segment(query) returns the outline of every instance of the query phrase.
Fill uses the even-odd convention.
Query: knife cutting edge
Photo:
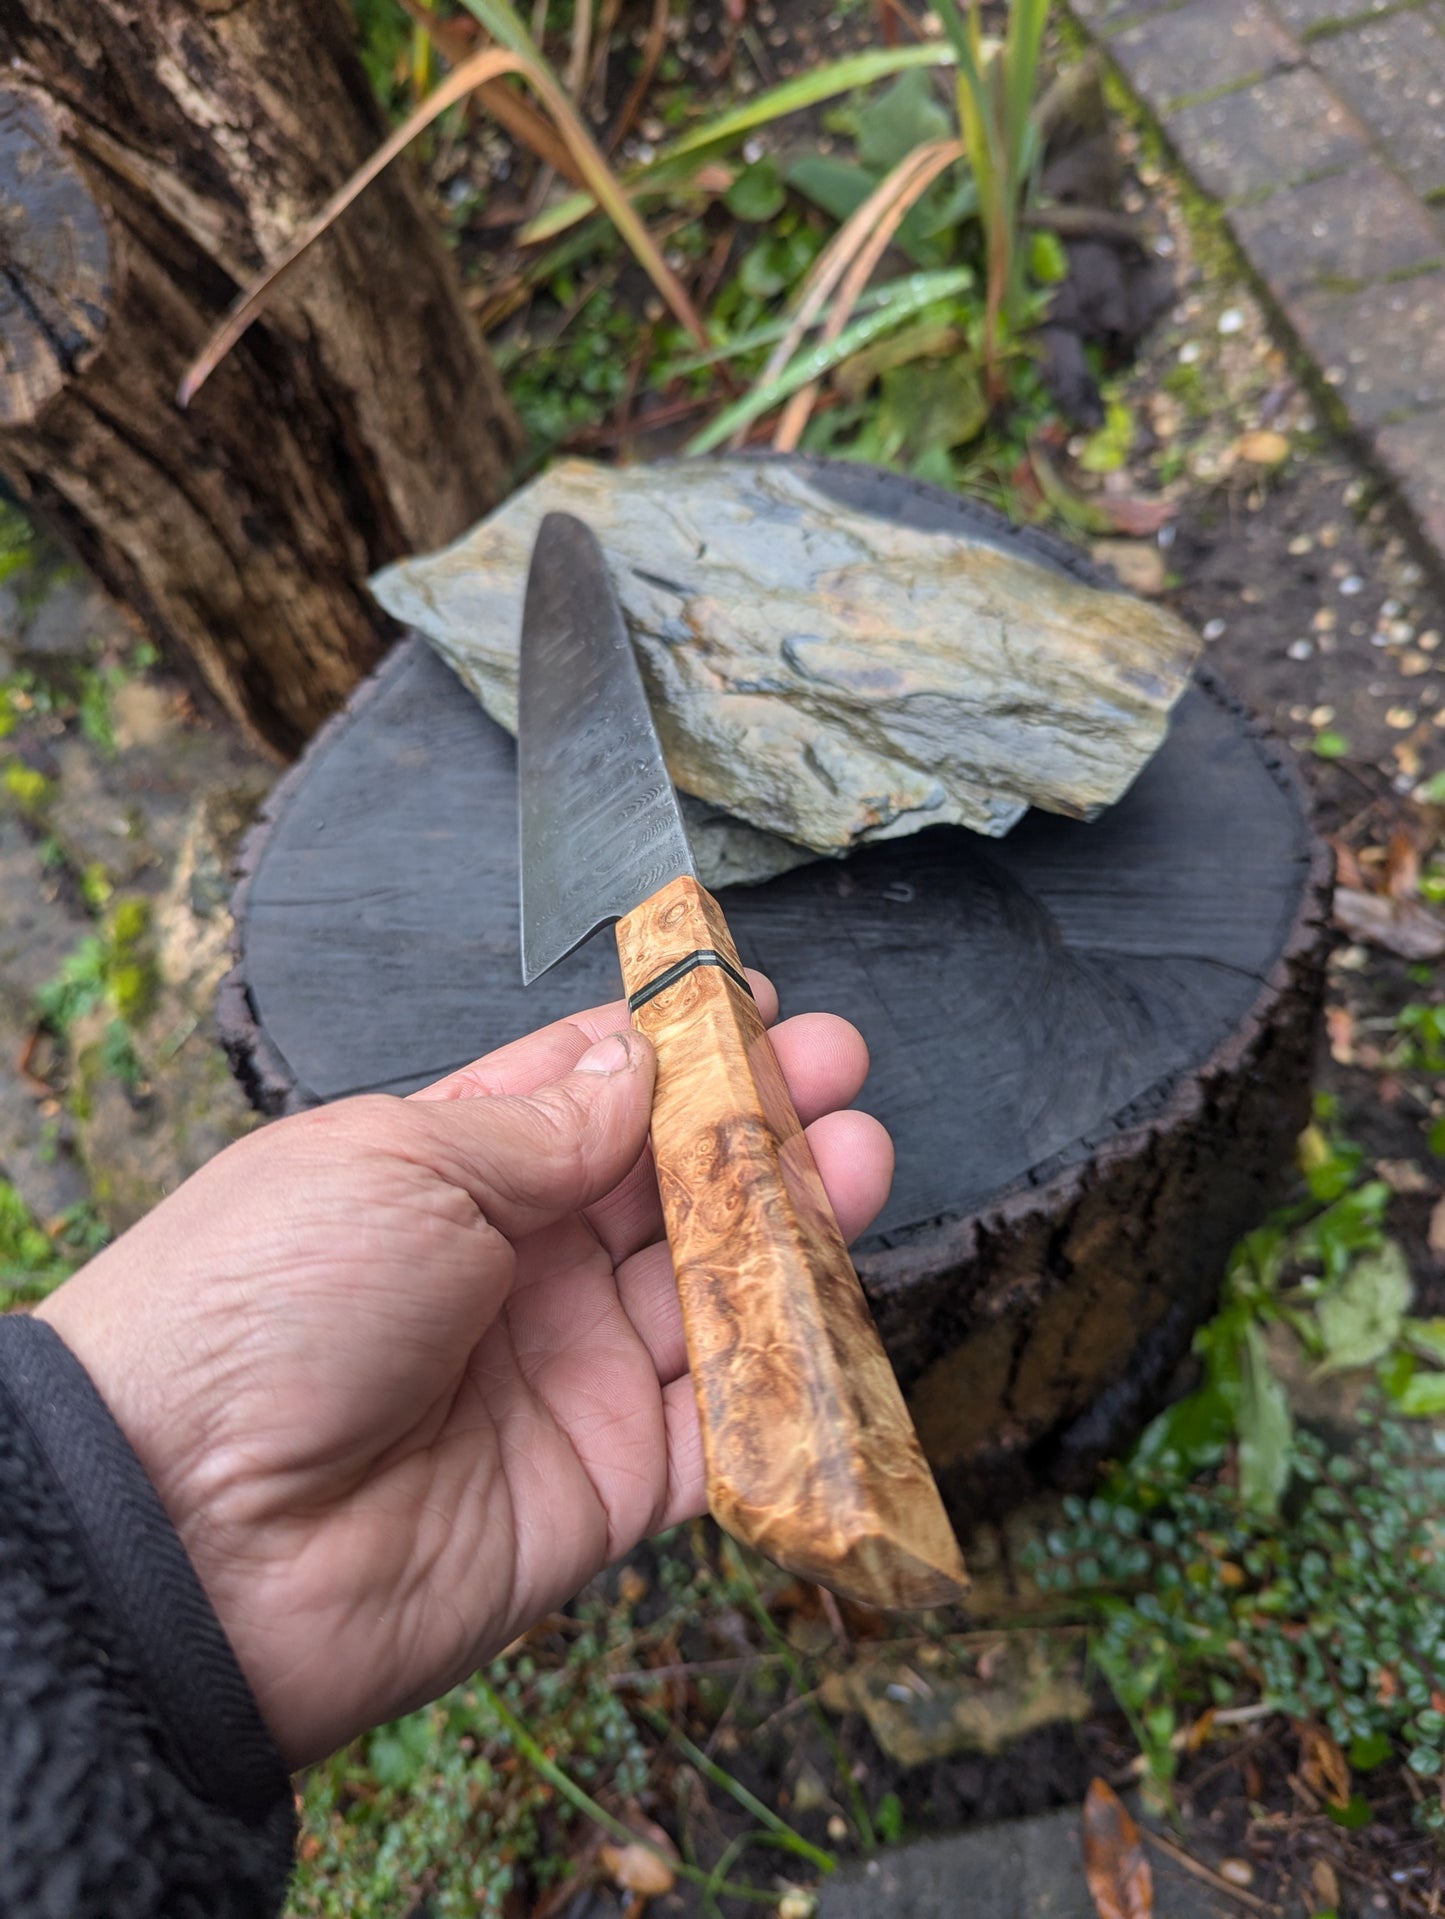
[[[651,1137],[701,1422],[710,1509],[724,1529],[789,1570],[875,1608],[908,1609],[954,1602],[968,1591],[962,1556],[797,1117],[721,909],[699,883],[641,676],[603,555],[589,527],[569,514],[549,513],[540,525],[527,584],[520,651],[518,724],[523,976],[528,983],[613,920],[630,1013],[658,1053]]]

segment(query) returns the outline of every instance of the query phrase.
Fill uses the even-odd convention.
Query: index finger
[[[415,1101],[527,1095],[566,1076],[593,1042],[631,1024],[626,1001],[619,999],[579,1012],[519,1038],[407,1096]],[[778,996],[767,976],[748,968],[748,977],[765,1024],[771,1026],[778,1017]]]

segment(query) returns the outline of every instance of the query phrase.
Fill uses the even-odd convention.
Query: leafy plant
[[[67,1035],[76,1022],[108,1002],[118,1019],[133,1025],[149,1012],[157,987],[156,965],[149,945],[150,909],[147,900],[132,895],[115,903],[99,932],[86,935],[36,994],[36,1010],[43,1023],[60,1038]]]
[[[90,659],[60,658],[46,663],[49,670],[43,674],[30,668],[19,668],[0,681],[0,739],[12,736],[23,723],[36,718],[54,718],[78,724],[83,735],[107,758],[116,752],[112,705],[115,694],[127,683],[157,664],[158,650],[148,642],[140,642],[125,657],[116,657],[98,649]],[[48,787],[39,787],[21,762],[11,760],[6,769],[21,768],[6,783],[31,813],[41,810],[49,796]]]
[[[1396,1022],[1402,1041],[1392,1053],[1391,1063],[1397,1070],[1422,1072],[1432,1075],[1445,1074],[1445,1005],[1417,1001],[1408,1003],[1399,1011]]]
[[[835,1868],[834,1855],[807,1841],[689,1738],[669,1704],[668,1670],[649,1682],[648,1655],[676,1661],[678,1638],[734,1594],[734,1571],[721,1592],[709,1567],[660,1541],[656,1601],[644,1626],[633,1609],[647,1583],[624,1571],[616,1595],[589,1594],[551,1634],[547,1631],[433,1705],[366,1737],[308,1776],[304,1794],[298,1871],[291,1891],[290,1919],[386,1919],[423,1897],[438,1919],[513,1912],[528,1893],[563,1897],[598,1871],[597,1833],[615,1842],[614,1853],[646,1855],[661,1887],[688,1880],[711,1919],[718,1919],[722,1899],[781,1910],[779,1893],[731,1876],[745,1847],[782,1851],[798,1876],[813,1880]],[[693,1854],[682,1819],[681,1849],[637,1811],[642,1800],[657,1796],[666,1757],[693,1788],[722,1792],[755,1823],[705,1863]],[[788,1910],[801,1913],[812,1908],[800,1890]],[[618,1684],[618,1658],[631,1669],[625,1688]]]
[[[7,581],[17,574],[34,569],[44,556],[44,542],[29,519],[9,500],[0,500],[0,583]]]
[[[621,182],[633,200],[691,192],[728,191],[732,175],[708,188],[703,177],[712,163],[737,150],[748,138],[794,115],[914,69],[946,68],[954,64],[955,54],[946,41],[928,41],[908,46],[873,50],[828,61],[722,112],[663,145],[651,160],[622,173]],[[558,201],[522,228],[518,238],[528,246],[554,239],[596,210],[598,202],[589,191],[579,191]]]
[[[54,796],[54,784],[46,775],[17,758],[10,758],[0,768],[0,785],[24,817],[34,820],[41,819]]]
[[[1290,1441],[1289,1464],[1295,1493],[1284,1525],[1245,1504],[1218,1460],[1212,1472],[1172,1448],[1148,1464],[1135,1461],[1105,1496],[1066,1502],[1064,1522],[1034,1552],[1032,1569],[1041,1589],[1085,1600],[1097,1621],[1094,1648],[1100,1670],[1130,1714],[1155,1778],[1172,1773],[1175,1706],[1222,1709],[1250,1696],[1298,1721],[1320,1725],[1356,1770],[1367,1770],[1399,1741],[1412,1771],[1437,1787],[1418,1809],[1423,1824],[1445,1831],[1445,1563],[1441,1527],[1445,1504],[1445,1459],[1416,1427],[1375,1407],[1361,1413],[1352,1449],[1337,1453],[1318,1434],[1297,1430]],[[1333,1809],[1348,1822],[1353,1795],[1345,1791]]]
[[[958,58],[957,92],[959,120],[977,194],[986,243],[987,291],[982,356],[991,399],[1002,397],[1002,358],[1008,332],[1017,330],[1023,319],[1026,257],[1020,242],[1020,217],[1033,184],[1040,153],[1034,110],[1040,56],[1049,0],[1012,0],[1004,43],[990,50],[982,33],[980,0],[971,0],[966,21],[953,0],[940,0],[939,13]]]
[[[1402,1334],[1411,1291],[1403,1252],[1382,1228],[1391,1190],[1380,1180],[1362,1180],[1363,1157],[1358,1148],[1327,1130],[1334,1117],[1333,1103],[1323,1098],[1300,1143],[1300,1164],[1309,1197],[1284,1209],[1242,1241],[1229,1260],[1219,1312],[1196,1336],[1196,1352],[1204,1364],[1200,1387],[1160,1415],[1138,1442],[1130,1467],[1151,1467],[1167,1455],[1202,1463],[1215,1461],[1231,1443],[1240,1498],[1245,1507],[1267,1519],[1277,1513],[1288,1479],[1295,1428],[1283,1389],[1270,1364],[1267,1337],[1272,1327],[1294,1337],[1306,1363],[1322,1372],[1366,1366],[1386,1356]]]
[[[1331,1745],[1337,1790],[1332,1814],[1348,1825],[1368,1816],[1368,1806],[1348,1789],[1349,1770],[1366,1771],[1401,1743],[1412,1770],[1438,1787],[1419,1809],[1423,1823],[1445,1832],[1445,1452],[1403,1415],[1445,1410],[1445,1323],[1407,1318],[1411,1287],[1402,1252],[1383,1230],[1388,1188],[1363,1176],[1363,1154],[1332,1132],[1333,1105],[1323,1099],[1300,1147],[1309,1196],[1245,1239],[1231,1262],[1220,1312],[1197,1338],[1204,1376],[1196,1390],[1158,1416],[1094,1499],[1067,1499],[1063,1519],[1027,1556],[1041,1591],[1066,1596],[1094,1619],[1093,1656],[1133,1727],[1152,1780],[1165,1789],[1176,1764],[1180,1708],[1202,1714],[1252,1697],[1302,1723]],[[1349,1444],[1298,1425],[1269,1362],[1270,1329],[1291,1334],[1316,1373],[1374,1366],[1396,1410],[1378,1390],[1360,1408]]]
[[[492,109],[510,118],[513,134],[529,141],[548,165],[563,157],[569,170],[579,175],[684,328],[704,347],[708,338],[689,298],[623,190],[582,119],[509,0],[466,0],[467,6],[497,43],[463,60],[350,177],[271,264],[243,290],[182,379],[178,398],[187,406],[211,372],[259,314],[270,295],[308,250],[383,169],[444,112],[474,91],[483,93]],[[539,133],[534,114],[519,120],[495,90],[495,85],[511,75],[524,79],[542,102],[547,117]]]
[[[1029,249],[1021,244],[1021,217],[1031,189],[1041,145],[1033,112],[1047,0],[1013,0],[1004,42],[985,39],[976,0],[966,22],[949,0],[940,15],[957,62],[955,127],[920,72],[910,72],[857,113],[854,123],[855,161],[806,154],[789,168],[789,182],[845,223],[804,289],[796,315],[796,331],[779,344],[762,375],[762,386],[772,392],[809,323],[831,301],[821,339],[836,341],[885,251],[894,244],[922,270],[937,269],[964,256],[963,229],[976,219],[983,229],[985,300],[973,338],[964,328],[912,329],[909,352],[894,356],[883,379],[883,403],[897,419],[899,445],[915,435],[920,419],[936,423],[932,444],[945,454],[975,436],[1007,390],[1006,364],[1012,346],[1039,310],[1026,273],[1031,263],[1044,284],[1061,277],[1061,250],[1051,235]],[[809,382],[791,400],[772,442],[779,451],[799,444],[817,389]]]
[[[18,1190],[8,1181],[0,1178],[0,1311],[42,1299],[106,1241],[108,1231],[84,1202],[67,1210],[45,1227],[40,1224]]]
[[[949,117],[923,69],[908,70],[879,94],[834,119],[854,136],[854,159],[812,152],[789,160],[780,177],[842,224],[798,290],[789,324],[746,396],[691,440],[688,451],[705,452],[730,437],[735,445],[749,422],[787,402],[771,439],[774,451],[808,446],[898,464],[931,479],[954,480],[953,453],[977,438],[1013,383],[1025,397],[1018,347],[1066,265],[1055,235],[1040,232],[1025,246],[1021,226],[1040,151],[1034,98],[1047,0],[1014,0],[1004,42],[984,38],[975,5],[966,24],[952,7],[942,15],[955,65],[956,122]],[[861,333],[854,317],[884,256],[895,247],[919,270],[881,288]],[[808,431],[825,371],[845,404],[819,434]],[[984,301],[969,297],[977,229],[982,228]],[[927,300],[918,284],[950,271],[970,276]]]

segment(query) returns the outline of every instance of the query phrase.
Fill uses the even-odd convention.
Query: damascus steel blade
[[[570,514],[550,512],[542,521],[532,553],[525,599],[519,661],[518,730],[522,972],[528,984],[610,921],[615,921],[680,874],[695,874],[691,852],[631,642],[600,547],[588,526]]]

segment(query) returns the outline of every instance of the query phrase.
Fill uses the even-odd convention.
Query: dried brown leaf
[[[1100,1919],[1154,1919],[1153,1875],[1137,1825],[1113,1789],[1097,1776],[1091,1783],[1083,1806],[1083,1839],[1086,1879]]]
[[[1334,923],[1352,938],[1369,943],[1411,961],[1431,961],[1445,955],[1445,921],[1415,899],[1397,899],[1348,887],[1338,887],[1334,897]]]
[[[1237,459],[1256,466],[1273,467],[1282,464],[1290,450],[1290,442],[1284,434],[1272,429],[1258,429],[1244,434],[1236,441],[1232,450]]]
[[[1440,1261],[1445,1262],[1445,1199],[1441,1199],[1432,1210],[1428,1228],[1427,1240],[1430,1252]]]
[[[1367,890],[1364,874],[1359,860],[1354,849],[1338,835],[1330,835],[1329,842],[1335,855],[1335,879],[1338,886],[1362,890]]]
[[[276,287],[288,276],[311,246],[410,142],[444,110],[486,84],[512,76],[523,78],[537,93],[590,190],[681,323],[704,349],[710,345],[709,337],[684,290],[549,68],[536,56],[493,47],[479,51],[455,69],[345,182],[312,219],[304,223],[278,257],[242,290],[182,378],[176,399],[185,409],[211,373],[255,319]]]
[[[1210,1706],[1186,1728],[1182,1742],[1182,1749],[1189,1753],[1197,1753],[1213,1735],[1215,1724],[1216,1708]]]
[[[1405,900],[1414,897],[1418,890],[1420,859],[1411,835],[1404,826],[1397,826],[1391,835],[1386,854],[1386,890],[1392,899]]]
[[[638,1840],[623,1845],[605,1844],[598,1850],[600,1863],[618,1888],[652,1898],[671,1891],[676,1882],[676,1875],[667,1857],[661,1856],[661,1848]],[[672,1853],[671,1842],[667,1841],[667,1850]],[[662,1840],[667,1837],[657,1829]]]
[[[1156,597],[1164,592],[1167,581],[1167,568],[1163,551],[1155,543],[1122,539],[1105,539],[1094,542],[1090,549],[1091,556],[1097,563],[1111,567],[1123,588],[1146,597]]]
[[[1327,1912],[1338,1908],[1340,1896],[1338,1878],[1333,1866],[1325,1859],[1316,1859],[1311,1870],[1311,1879],[1315,1910]]]
[[[650,1589],[649,1580],[636,1568],[630,1565],[623,1568],[618,1579],[618,1596],[625,1605],[634,1606],[640,1603]]]
[[[1349,1764],[1341,1748],[1323,1727],[1313,1722],[1306,1722],[1300,1729],[1301,1752],[1300,1775],[1312,1791],[1339,1807],[1347,1805],[1351,1795],[1351,1780]]]
[[[1350,1009],[1342,1005],[1332,1005],[1326,1008],[1325,1018],[1327,1035],[1331,1057],[1337,1064],[1350,1065],[1355,1063],[1355,1041],[1354,1016]]]
[[[907,207],[944,168],[963,154],[959,141],[927,142],[907,154],[842,225],[810,268],[785,335],[776,345],[758,380],[763,386],[776,379],[859,256],[881,258],[882,246],[874,256],[871,237],[888,221],[896,202],[904,202],[891,226],[882,228],[890,236]],[[801,391],[811,394],[816,388],[810,387]],[[856,290],[848,303],[856,303]]]
[[[1177,505],[1171,501],[1123,495],[1099,494],[1091,502],[1099,507],[1117,532],[1127,537],[1144,538],[1154,536],[1177,515]]]
[[[1414,1160],[1383,1158],[1374,1163],[1376,1175],[1388,1185],[1392,1192],[1401,1195],[1418,1195],[1438,1191],[1437,1184]]]

